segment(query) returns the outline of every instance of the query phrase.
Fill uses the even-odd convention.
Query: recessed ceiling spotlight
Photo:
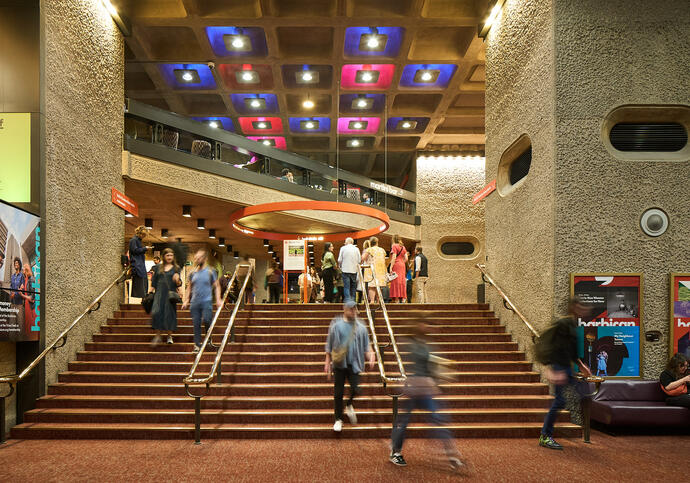
[[[359,50],[363,51],[367,51],[378,52],[384,51],[387,43],[387,35],[382,35],[378,34],[378,30],[375,28],[371,28],[371,33],[367,34],[361,34],[360,41]]]
[[[368,98],[364,96],[359,96],[352,100],[351,108],[354,109],[360,110],[367,109],[372,109],[374,102],[374,98]]]
[[[218,121],[211,121],[209,122],[208,123],[209,127],[214,128],[219,128],[220,125]]]
[[[245,106],[249,109],[256,110],[267,110],[266,101],[264,98],[256,97],[249,97],[244,99]]]
[[[276,144],[274,139],[264,139],[260,142],[264,145],[267,146],[275,146]]]
[[[253,70],[240,70],[235,73],[236,79],[238,83],[243,84],[255,84],[260,82],[260,78],[257,72]]]
[[[346,141],[346,146],[349,147],[358,147],[362,146],[362,141],[358,139],[350,139]]]
[[[239,253],[238,251],[234,251],[233,253],[233,257],[236,259],[240,258],[239,257]]]
[[[144,226],[148,229],[152,229],[153,227],[153,219],[151,218],[145,218],[145,221]]]
[[[302,104],[304,108],[309,109],[313,108],[315,105],[314,101],[310,99],[305,99]]]
[[[173,72],[178,82],[188,84],[197,83],[201,83],[200,77],[197,71],[192,69],[174,69]]]
[[[218,242],[218,246],[220,247],[224,247],[225,245],[225,238],[223,237],[219,237]]]
[[[274,253],[274,250],[272,245],[268,245],[268,249],[267,247],[268,253]]]
[[[367,125],[368,125],[368,121],[350,121],[348,125],[349,130],[350,129],[357,130],[361,130],[366,129]]]
[[[248,52],[252,50],[251,42],[250,38],[246,35],[242,34],[230,34],[222,36],[227,50],[233,52]]]
[[[229,245],[226,245],[226,250],[229,254],[230,253],[233,251],[233,247],[230,243]]]
[[[375,83],[378,81],[380,73],[379,71],[369,70],[357,70],[355,77],[355,82],[362,84],[370,84]]]
[[[437,80],[441,70],[420,69],[416,71],[413,81],[416,83],[433,83]]]
[[[205,229],[205,220],[203,219],[198,219],[197,223],[197,227],[200,231],[201,230]]]
[[[269,245],[269,241],[267,239],[263,239],[263,246],[268,247]]]
[[[311,70],[303,70],[295,72],[295,77],[297,84],[315,84],[319,82],[319,72]]]
[[[417,125],[417,122],[412,120],[404,119],[400,121],[399,121],[397,125],[397,129],[404,130],[406,130],[415,129]]]
[[[215,239],[216,237],[216,230],[214,229],[209,229],[209,239]]]
[[[191,216],[191,206],[189,205],[183,205],[182,210],[182,216],[185,217],[190,218]]]
[[[320,123],[319,121],[311,120],[303,120],[305,121],[300,121],[300,129],[305,130],[314,130],[319,128]]]
[[[267,129],[271,129],[271,122],[269,121],[254,121],[253,120],[252,125],[254,129],[259,129],[263,130]]]
[[[169,237],[169,230],[166,228],[162,228],[161,231],[161,238],[166,239]]]

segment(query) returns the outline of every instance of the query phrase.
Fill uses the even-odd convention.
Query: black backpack
[[[554,348],[554,341],[557,336],[559,328],[557,322],[554,322],[547,330],[542,333],[535,343],[534,356],[536,361],[542,364],[550,364],[552,360],[552,356]]]

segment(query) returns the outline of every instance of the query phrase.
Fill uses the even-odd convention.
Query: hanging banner
[[[31,113],[0,113],[0,173],[0,199],[10,202],[27,203],[31,202]]]
[[[0,201],[0,341],[35,341],[39,339],[41,327],[40,304],[40,217]]]
[[[642,274],[598,273],[571,274],[571,295],[578,296],[592,307],[591,315],[578,319],[578,355],[583,362],[589,366],[593,374],[606,377],[640,377],[641,373],[640,365],[642,350]]]
[[[283,252],[284,256],[283,267],[284,271],[306,271],[306,259],[305,255],[306,251],[306,240],[283,240],[284,248]]]
[[[681,353],[690,358],[690,273],[672,273],[670,284],[670,354]]]
[[[111,198],[113,203],[118,206],[122,208],[133,215],[138,217],[138,207],[137,203],[130,198],[113,187],[111,190]]]

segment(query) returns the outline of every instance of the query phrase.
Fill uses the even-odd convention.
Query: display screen
[[[0,200],[0,340],[19,341],[27,341],[38,340],[42,324],[40,314],[40,218]]]
[[[31,203],[31,113],[0,113],[0,171],[2,175],[0,179],[0,199],[16,203]]]

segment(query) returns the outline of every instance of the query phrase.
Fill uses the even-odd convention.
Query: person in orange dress
[[[408,259],[408,253],[402,242],[400,235],[394,235],[393,240],[393,245],[390,254],[390,261],[389,272],[398,276],[390,282],[390,296],[394,303],[398,303],[405,302],[407,297],[406,288],[406,266]]]

